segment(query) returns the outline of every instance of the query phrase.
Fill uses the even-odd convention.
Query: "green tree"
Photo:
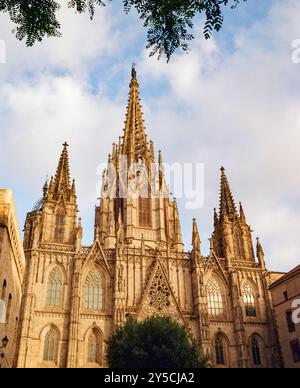
[[[141,322],[137,321],[131,317],[128,318],[124,326],[117,326],[115,332],[107,342],[107,358],[109,366],[113,368],[204,368],[208,367],[207,359],[203,358],[199,353],[198,348],[195,342],[191,341],[185,327],[180,325],[169,317],[158,317],[154,316],[148,318]]]
[[[233,9],[242,1],[248,0],[123,0],[124,12],[129,13],[134,7],[147,30],[147,37],[148,41],[147,48],[151,49],[150,55],[166,55],[168,61],[173,54],[179,47],[186,52],[189,48],[189,43],[194,37],[192,31],[194,24],[195,17],[200,14],[204,14],[205,20],[204,35],[206,39],[210,38],[213,30],[219,31],[223,23],[223,7],[230,5]],[[46,36],[51,37],[58,37],[61,35],[60,30],[60,24],[57,18],[57,13],[60,7],[59,0],[0,0],[0,11],[9,13],[10,18],[16,26],[14,30],[16,37],[20,40],[25,39],[27,46],[32,46],[35,42],[40,41]],[[109,0],[65,0],[70,8],[74,9],[79,13],[88,12],[92,20],[97,6],[105,6]]]

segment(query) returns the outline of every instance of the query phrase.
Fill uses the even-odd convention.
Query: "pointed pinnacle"
[[[58,196],[60,192],[64,192],[64,194],[68,197],[69,197],[70,191],[70,180],[69,165],[68,148],[67,150],[68,145],[66,141],[63,145],[63,150],[61,154],[60,158],[55,177],[52,183],[53,183],[53,188],[54,196]]]
[[[228,217],[229,221],[237,217],[237,213],[231,190],[225,172],[225,168],[221,166],[221,178],[220,199],[220,219],[222,220]]]

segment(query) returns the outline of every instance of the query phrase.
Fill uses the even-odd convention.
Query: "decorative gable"
[[[169,282],[163,266],[160,260],[157,259],[141,300],[137,316],[138,321],[146,318],[146,317],[155,315],[162,316],[170,316],[179,323],[187,326]]]

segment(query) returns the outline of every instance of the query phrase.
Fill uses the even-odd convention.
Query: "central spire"
[[[122,154],[127,156],[129,163],[137,162],[141,160],[146,161],[149,153],[148,146],[146,131],[145,130],[143,116],[140,97],[139,92],[139,84],[137,80],[137,74],[136,70],[135,65],[132,66],[129,98],[126,117],[124,134],[124,138],[122,146]]]
[[[69,163],[68,148],[68,144],[66,141],[63,145],[63,149],[59,162],[54,181],[54,194],[57,195],[62,191],[66,193],[68,196],[70,189],[70,178]]]

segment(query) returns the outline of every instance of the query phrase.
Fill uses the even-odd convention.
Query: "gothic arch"
[[[63,285],[67,285],[67,273],[66,269],[63,264],[57,261],[50,263],[46,268],[45,275],[45,279],[48,280],[48,278],[51,272],[55,267],[59,268],[59,270],[61,270],[63,277]]]
[[[230,342],[226,334],[220,330],[213,335],[212,345],[213,365],[217,368],[230,368],[231,364],[230,353]]]
[[[227,302],[228,296],[228,291],[222,278],[214,271],[208,279],[206,285],[206,292],[208,304],[208,309],[210,317],[214,318],[226,318],[228,315],[228,310],[227,312],[228,306]]]
[[[63,307],[64,302],[65,290],[65,286],[67,283],[67,276],[66,271],[64,267],[61,263],[55,262],[48,266],[46,270],[46,278],[45,276],[46,281],[45,294],[46,292],[45,302],[46,306],[50,308],[56,307],[57,308]]]
[[[255,332],[249,338],[248,346],[249,348],[249,355],[251,366],[251,367],[256,368],[261,368],[265,367],[266,363],[265,344],[265,343],[261,335]]]
[[[53,367],[54,364],[57,368],[59,366],[59,362],[61,335],[59,328],[55,325],[51,323],[46,325],[41,331],[39,337],[41,343],[40,350],[40,360],[42,365],[46,365]]]
[[[104,338],[102,330],[97,326],[94,325],[87,330],[84,336],[85,350],[85,365],[90,368],[91,367],[101,367],[103,364],[103,360],[104,348],[103,350],[104,343],[103,338]]]
[[[105,311],[107,308],[106,304],[108,300],[107,290],[108,286],[107,276],[106,275],[103,266],[95,265],[90,264],[85,270],[82,279],[82,296],[83,294],[82,302],[82,306],[83,310]]]
[[[107,260],[104,253],[102,248],[99,242],[99,240],[96,240],[89,253],[84,263],[82,268],[82,272],[86,272],[90,270],[92,267],[97,266],[102,271],[104,276],[105,276],[105,280],[110,282],[110,269],[108,265]]]
[[[244,309],[244,316],[247,318],[256,318],[259,316],[258,289],[257,285],[256,284],[252,279],[248,278],[242,282],[241,287],[241,294],[243,302]]]

